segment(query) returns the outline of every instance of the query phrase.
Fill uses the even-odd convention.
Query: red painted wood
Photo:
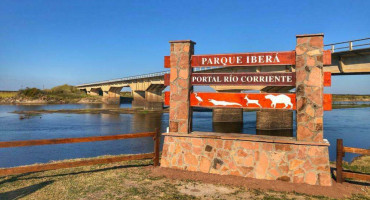
[[[325,111],[331,111],[332,109],[332,94],[324,94],[323,102],[323,106]]]
[[[170,68],[170,56],[164,56],[164,68]]]
[[[168,105],[170,105],[170,92],[168,91],[166,92],[164,92],[164,105],[170,106]]]
[[[194,85],[250,85],[271,86],[295,86],[296,78],[296,74],[291,72],[273,73],[257,73],[251,72],[253,73],[193,73],[191,77],[191,84]],[[289,76],[292,80],[283,82],[281,77],[280,81],[274,82],[260,82],[262,76],[264,80],[266,80],[266,76],[278,76],[280,77],[285,76],[285,77]],[[331,72],[324,72],[324,86],[329,87],[331,86]],[[164,85],[169,87],[170,83],[170,74],[164,74]],[[233,77],[237,77],[237,81],[235,78],[229,78],[226,80],[231,80],[235,79],[235,81],[225,81],[225,77],[230,77],[231,74]],[[254,76],[258,77],[257,81],[253,78]],[[204,81],[202,77],[206,77]],[[252,80],[249,83],[248,80]],[[200,82],[199,79],[202,79]]]
[[[331,51],[329,50],[325,50],[323,53],[323,65],[331,65]]]
[[[165,74],[164,77],[164,84],[165,86],[169,86],[170,84],[170,74]]]
[[[295,86],[296,82],[295,77],[295,73],[259,73],[254,72],[250,73],[193,73],[191,77],[191,81],[192,85],[253,85],[274,86]]]
[[[284,94],[280,93],[268,93],[264,94],[260,93],[206,93],[201,92],[197,93],[192,93],[190,97],[190,105],[194,107],[208,107],[212,108],[214,107],[237,108],[264,109],[277,109],[296,110],[296,95],[292,93],[288,93]],[[331,94],[324,94],[324,110],[331,110]],[[276,101],[275,108],[271,99],[267,98],[270,94],[274,100],[279,95],[283,95],[280,97],[286,97],[288,100],[286,105],[281,101]],[[170,101],[170,93],[165,91],[165,105],[169,105]],[[252,100],[259,100],[257,105],[257,101]],[[286,106],[287,104],[287,108],[283,108]],[[246,99],[247,96],[249,100]],[[201,101],[198,98],[200,97]]]
[[[224,67],[229,66],[250,66],[273,65],[295,65],[295,51],[288,51],[286,52],[272,52],[250,53],[224,54],[204,55],[193,55],[192,58],[192,64],[191,62],[192,67],[222,66]]]
[[[326,87],[330,87],[331,85],[331,72],[324,72],[324,86]]]
[[[275,65],[295,65],[295,51],[284,51],[282,52],[271,52],[249,53],[225,54],[201,55],[193,55],[191,63],[192,67],[200,67],[217,66],[221,66],[225,67],[230,66],[252,66]],[[331,65],[331,51],[326,49],[323,53],[323,65]],[[164,56],[164,68],[170,68],[170,56]],[[271,56],[271,62],[267,62],[266,56]],[[257,62],[252,62],[252,56],[255,56]],[[279,61],[273,58],[278,54]],[[202,59],[206,59],[206,61],[202,62]],[[263,56],[260,60],[259,56]],[[247,57],[249,57],[249,61],[248,63]],[[209,62],[210,59],[213,62]]]

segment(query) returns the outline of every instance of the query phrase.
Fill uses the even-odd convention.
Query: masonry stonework
[[[280,180],[295,183],[305,183],[314,185],[331,186],[331,179],[328,155],[328,144],[311,144],[311,145],[295,143],[289,144],[273,142],[259,141],[246,141],[231,139],[217,139],[213,138],[189,137],[176,136],[166,135],[163,148],[161,163],[161,167],[166,167],[184,170],[225,175],[233,175],[260,179],[275,180]]]
[[[225,175],[233,175],[260,179],[275,180],[280,180],[295,183],[304,183],[315,185],[329,186],[332,184],[330,170],[328,149],[329,143],[323,139],[323,34],[314,34],[297,36],[296,55],[296,83],[297,117],[297,138],[289,137],[257,136],[237,134],[209,133],[197,133],[191,132],[191,124],[192,113],[190,102],[190,94],[192,90],[190,79],[192,71],[191,64],[191,57],[194,52],[194,42],[189,40],[175,41],[170,42],[171,46],[170,63],[170,97],[169,130],[165,135],[161,161],[161,167],[166,167],[191,171],[195,171]],[[291,116],[286,124],[291,124]]]
[[[174,132],[188,134],[191,130],[191,126],[192,110],[190,106],[190,93],[192,90],[190,79],[192,72],[191,64],[190,63],[191,57],[194,53],[194,48],[195,42],[188,40],[183,40],[179,41],[171,41],[170,44],[170,106],[171,104],[169,113],[170,117],[169,126],[170,132]]]
[[[319,142],[323,141],[323,38],[323,34],[315,34],[311,35],[297,35],[296,56],[296,89],[297,111],[297,140],[306,141],[314,141]]]

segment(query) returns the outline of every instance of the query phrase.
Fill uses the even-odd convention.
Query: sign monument
[[[324,86],[330,86],[330,74],[323,73],[323,66],[331,64],[331,52],[323,50],[323,34],[310,34],[308,35],[298,35],[296,39],[297,43],[294,51],[255,53],[225,54],[209,55],[193,55],[195,42],[188,40],[170,41],[170,56],[165,56],[165,67],[170,68],[170,75],[165,77],[165,84],[170,85],[170,92],[165,94],[165,104],[170,105],[169,122],[169,133],[164,134],[165,138],[161,162],[161,166],[165,167],[225,175],[234,175],[261,179],[280,180],[296,183],[305,183],[313,185],[331,186],[331,180],[328,150],[329,142],[323,138],[323,116],[324,110],[331,110],[331,96],[323,93]],[[191,131],[192,123],[192,107],[262,109],[279,109],[296,111],[297,137],[262,136],[242,134],[227,134],[207,132],[195,132]],[[274,86],[296,86],[296,93],[215,93],[193,92],[193,85],[251,85]],[[279,73],[193,73],[192,67],[221,66],[225,67],[240,66],[263,66],[268,67],[276,65],[293,65],[296,71]]]

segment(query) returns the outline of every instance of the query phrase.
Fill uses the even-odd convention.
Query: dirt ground
[[[52,199],[87,199],[91,200],[110,199],[118,199],[129,200],[134,199],[177,200],[198,199],[202,200],[221,199],[225,200],[244,199],[254,199],[271,200],[284,199],[298,200],[321,199],[335,199],[342,198],[354,200],[359,200],[370,199],[370,187],[357,184],[344,183],[343,185],[334,183],[334,187],[327,187],[311,186],[303,184],[293,184],[280,181],[270,181],[253,179],[231,176],[224,176],[176,170],[157,167],[152,167],[152,159],[146,160],[130,161],[107,164],[97,165],[30,173],[8,176],[0,176],[0,200],[27,199],[47,200]],[[85,159],[76,159],[69,161],[83,160]]]
[[[198,172],[192,172],[186,171],[167,168],[161,168],[147,167],[151,171],[150,176],[160,177],[163,176],[170,179],[181,180],[188,180],[199,181],[203,183],[210,184],[219,184],[231,186],[236,187],[244,187],[250,189],[255,189],[265,191],[275,191],[293,193],[299,193],[309,195],[318,196],[322,196],[334,198],[343,198],[350,197],[355,194],[365,194],[369,187],[358,184],[353,184],[346,182],[339,184],[333,180],[333,186],[329,187],[319,186],[314,186],[306,184],[295,184],[282,181],[275,181],[263,180],[233,176],[227,176],[214,174],[210,174]],[[189,194],[208,194],[211,187],[207,187],[203,189],[201,189],[198,187],[193,190],[189,189],[193,192],[186,192]],[[230,193],[234,192],[233,190],[221,189],[222,190]],[[190,191],[186,190],[182,189],[182,191]]]

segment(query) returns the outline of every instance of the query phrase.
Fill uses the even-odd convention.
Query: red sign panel
[[[191,75],[191,81],[192,85],[253,85],[274,86],[295,86],[295,73],[197,73]]]
[[[255,53],[228,54],[204,55],[196,55],[192,56],[192,60],[191,64],[193,67],[212,66],[249,66],[272,65],[295,65],[295,51],[290,51],[288,52],[277,52]]]
[[[275,65],[295,65],[295,51],[287,51],[283,52],[272,52],[250,53],[226,54],[202,55],[192,55],[191,66],[194,67],[222,66],[226,67],[229,66],[252,66]],[[324,65],[331,65],[331,51],[327,49],[324,53]],[[164,60],[164,64],[165,68],[170,68],[170,56],[165,56]]]
[[[281,73],[193,73],[191,76],[191,84],[194,85],[252,85],[273,86],[295,86],[296,78],[296,74],[293,72],[286,73]],[[331,72],[324,72],[324,86],[331,86]],[[164,80],[164,85],[169,86],[170,75],[165,73]]]
[[[214,107],[237,108],[264,109],[277,109],[296,110],[296,95],[292,93],[283,94],[281,93],[274,93],[267,94],[255,93],[206,93],[200,92],[198,93],[192,93],[190,97],[190,105],[196,107]],[[331,95],[324,94],[324,110],[331,110]],[[170,99],[170,93],[166,91],[165,96],[165,105],[169,105]]]

